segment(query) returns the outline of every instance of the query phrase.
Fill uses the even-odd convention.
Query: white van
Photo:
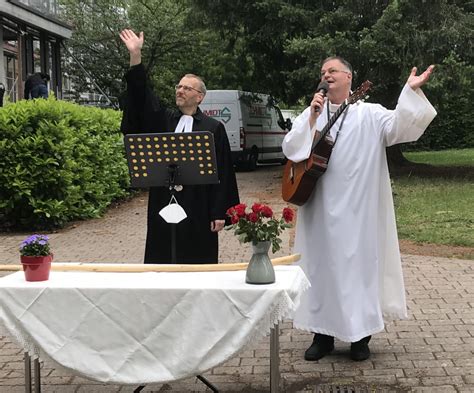
[[[292,109],[281,109],[281,111],[283,118],[288,119],[291,121],[291,124],[301,112],[301,111],[296,110]]]
[[[285,135],[291,128],[291,122],[284,120],[278,107],[272,104],[269,95],[253,93],[236,90],[209,90],[200,106],[203,113],[222,122],[225,126],[230,144],[233,160],[237,167],[248,170],[255,170],[258,162],[286,162],[283,154],[281,145]]]

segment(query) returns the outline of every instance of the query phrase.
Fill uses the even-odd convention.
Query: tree
[[[472,102],[472,68],[473,16],[469,0],[359,0],[355,1],[339,0],[255,0],[251,2],[239,0],[139,0],[132,2],[121,0],[90,0],[83,2],[64,0],[68,14],[76,29],[68,45],[97,82],[112,95],[118,95],[123,88],[121,78],[128,65],[128,55],[118,36],[119,31],[126,27],[145,32],[144,63],[163,100],[170,102],[174,96],[173,86],[184,73],[192,72],[203,76],[209,88],[238,89],[271,94],[277,101],[290,105],[307,105],[318,83],[320,62],[328,56],[339,55],[348,59],[354,67],[354,87],[369,78],[374,84],[370,99],[390,108],[394,105],[413,64],[423,68],[432,63],[438,64],[432,80],[425,89],[431,99],[435,92],[434,105],[443,109],[443,121],[436,119],[425,139],[415,146],[437,148],[471,145],[469,110],[463,105],[461,114],[449,102]],[[81,70],[72,62],[67,69],[81,88],[90,85]],[[461,136],[455,124],[463,124]],[[441,73],[448,69],[452,78]],[[429,6],[429,13],[419,11]],[[433,131],[441,133],[433,138]]]
[[[437,65],[431,81],[423,88],[431,101],[442,115],[435,119],[428,132],[423,135],[419,142],[407,145],[407,147],[438,149],[469,146],[473,146],[472,131],[472,121],[467,103],[472,95],[473,58],[472,47],[473,38],[472,21],[472,14],[467,12],[468,3],[464,1],[455,2],[446,0],[438,0],[430,2],[430,12],[419,12],[419,4],[406,0],[399,0],[391,2],[371,29],[364,32],[360,45],[361,51],[368,54],[368,69],[375,86],[374,96],[387,107],[394,107],[401,87],[414,64],[423,69],[432,63]],[[400,165],[406,162],[401,154],[399,145],[388,149],[389,161],[393,164]]]
[[[368,78],[375,83],[369,98],[390,108],[394,107],[403,84],[406,80],[413,64],[422,69],[433,63],[438,65],[432,80],[425,89],[430,98],[434,96],[431,92],[439,93],[432,101],[441,109],[449,102],[466,103],[472,95],[472,68],[473,16],[469,0],[420,0],[415,2],[408,0],[309,1],[257,0],[252,2],[221,0],[194,0],[190,3],[197,9],[196,13],[221,34],[240,63],[247,67],[244,86],[271,94],[290,105],[298,103],[306,105],[318,83],[320,62],[330,55],[339,55],[349,60],[354,68],[354,87]],[[472,146],[472,139],[467,136],[471,134],[472,124],[467,107],[460,113],[448,104],[451,113],[443,112],[443,144],[439,144],[441,137],[431,138],[430,142],[423,145],[432,148],[445,148],[449,139],[452,146]],[[459,135],[459,129],[455,128],[455,122],[465,125],[461,138],[449,138],[454,135]],[[429,138],[435,132],[439,132],[435,121],[425,138]],[[396,153],[400,164],[402,156],[398,146],[388,154]],[[449,78],[441,73],[448,69],[455,77]],[[428,8],[430,12],[420,12],[420,8]],[[448,89],[456,81],[456,90]],[[252,59],[245,62],[240,59]]]
[[[72,0],[63,0],[67,17],[73,23],[74,29],[73,36],[66,44],[68,49],[73,53],[99,86],[112,96],[118,96],[124,88],[122,81],[123,74],[128,67],[128,53],[119,37],[119,32],[125,28],[131,28],[138,32],[143,31],[145,35],[145,43],[143,51],[143,59],[145,68],[165,97],[171,97],[174,93],[173,87],[177,79],[177,75],[183,67],[183,55],[193,51],[193,32],[186,28],[185,21],[188,10],[182,1],[164,0],[138,0],[131,2],[124,0],[91,0],[79,2]],[[69,58],[65,68],[78,91],[89,91],[94,88],[80,66]]]
[[[241,88],[248,91],[266,93],[270,93],[274,96],[280,98],[285,97],[286,90],[283,73],[288,65],[284,52],[284,44],[292,27],[298,24],[287,23],[287,14],[288,6],[286,1],[276,0],[259,0],[250,2],[241,0],[232,1],[226,0],[195,0],[189,2],[194,9],[192,21],[202,23],[203,19],[206,25],[219,33],[219,37],[225,44],[226,53],[230,54],[239,68],[240,82],[233,88]]]

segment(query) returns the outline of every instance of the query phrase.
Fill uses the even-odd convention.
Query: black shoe
[[[370,350],[368,344],[372,336],[368,336],[356,342],[352,343],[351,344],[350,354],[350,358],[355,361],[360,361],[367,360],[370,356]]]
[[[305,352],[304,358],[308,361],[316,361],[322,358],[330,353],[334,348],[334,337],[322,334],[315,333],[312,344]]]

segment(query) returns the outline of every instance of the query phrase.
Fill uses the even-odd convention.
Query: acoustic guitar
[[[313,140],[310,157],[303,161],[296,163],[290,160],[286,164],[284,170],[282,184],[282,196],[284,201],[292,203],[301,206],[307,201],[314,190],[317,181],[325,172],[327,168],[334,144],[332,137],[328,133],[331,128],[347,107],[364,97],[373,84],[367,80],[351,95],[342,103],[338,109],[330,119],[321,132],[316,132]]]

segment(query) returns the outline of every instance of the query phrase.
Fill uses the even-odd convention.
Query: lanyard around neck
[[[343,125],[349,110],[349,106],[348,104],[344,111],[344,114],[339,127],[337,131],[334,143],[335,144],[338,138],[338,137]],[[328,123],[331,117],[329,108],[330,104],[329,99],[327,102],[327,119]]]

